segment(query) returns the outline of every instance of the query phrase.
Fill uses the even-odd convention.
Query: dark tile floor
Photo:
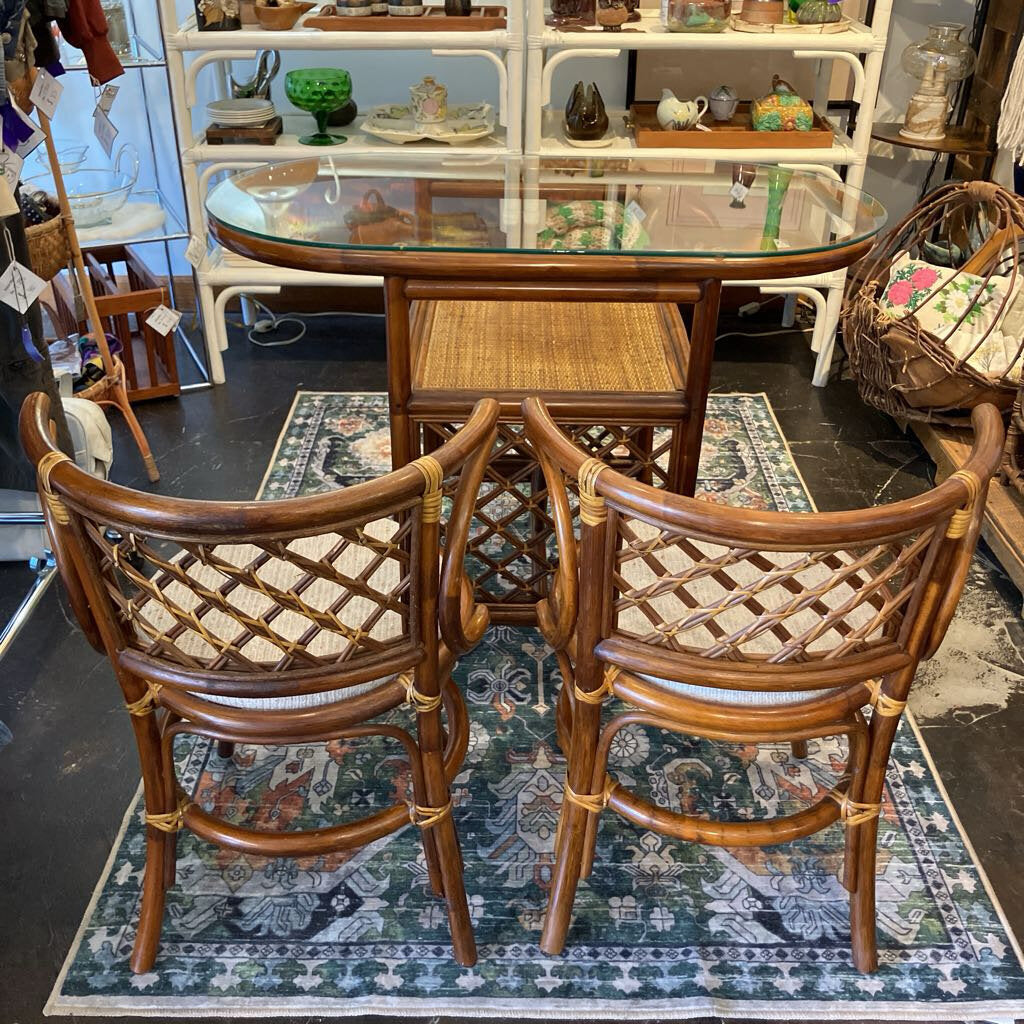
[[[129,726],[106,661],[91,649],[72,620],[60,585],[54,585],[0,666],[0,717],[15,737],[0,757],[0,1024],[31,1024],[42,1019],[42,1007],[76,931],[139,778]],[[382,390],[385,382],[382,322],[377,317],[314,321],[306,340],[285,349],[253,349],[237,333],[226,359],[229,385],[138,407],[162,474],[161,493],[224,499],[254,495],[296,390]],[[889,419],[864,407],[851,383],[838,380],[825,390],[809,386],[812,359],[801,336],[729,337],[721,340],[714,376],[715,391],[767,392],[810,489],[821,509],[837,509],[909,496],[927,487],[930,467],[917,444],[900,433]],[[1019,872],[1019,849],[1024,830],[1023,758],[1024,698],[1019,693],[970,731],[953,716],[927,723],[926,737],[943,779],[1011,922],[1024,935],[1024,889]],[[114,479],[133,486],[148,487],[139,459],[120,425],[115,425],[118,444]],[[0,566],[0,617],[10,613],[30,580],[25,569]],[[743,326],[750,331],[772,329],[766,324]]]

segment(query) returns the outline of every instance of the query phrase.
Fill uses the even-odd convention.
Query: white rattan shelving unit
[[[653,160],[698,160],[777,164],[818,170],[838,177],[840,167],[846,167],[845,181],[856,189],[863,186],[884,54],[894,0],[877,0],[871,25],[854,22],[848,31],[832,34],[752,33],[728,30],[718,34],[672,33],[663,28],[657,11],[643,10],[641,21],[626,26],[634,31],[608,32],[598,27],[566,32],[545,25],[544,0],[527,0],[527,49],[524,145],[526,154],[568,159],[586,156],[609,159],[628,153]],[[860,105],[853,136],[836,132],[829,147],[794,150],[768,146],[756,149],[637,148],[624,122],[625,110],[607,110],[615,140],[611,145],[583,149],[566,142],[562,128],[562,97],[551,97],[552,75],[558,66],[569,61],[618,57],[624,49],[719,52],[725,57],[751,51],[774,52],[817,62],[816,87],[813,104],[817,113],[825,115],[828,104],[833,62],[842,61],[849,67],[853,82],[852,99]],[[811,346],[817,355],[813,383],[821,387],[827,382],[846,278],[846,271],[784,281],[754,281],[764,294],[801,295],[817,307]]]
[[[231,32],[199,32],[192,17],[178,25],[174,0],[158,0],[177,132],[181,144],[187,218],[192,237],[200,240],[205,254],[196,267],[196,281],[212,379],[219,384],[225,380],[222,353],[227,348],[225,306],[233,297],[278,293],[283,285],[312,285],[327,286],[379,284],[380,278],[311,272],[268,266],[227,252],[208,237],[204,206],[207,190],[220,172],[311,155],[345,157],[379,154],[391,161],[408,159],[411,165],[428,153],[453,160],[522,153],[525,0],[507,0],[507,28],[477,32],[420,32],[411,24],[407,32],[326,32],[302,27],[302,19],[296,27],[282,33],[247,27]],[[465,146],[418,144],[414,147],[395,146],[358,132],[361,117],[345,129],[346,143],[313,151],[297,142],[298,120],[307,131],[310,119],[284,115],[284,133],[274,146],[205,144],[205,113],[197,98],[197,83],[201,74],[213,74],[223,84],[230,61],[254,58],[262,48],[333,55],[343,51],[425,51],[444,58],[475,57],[489,61],[498,77],[498,131],[490,139]]]

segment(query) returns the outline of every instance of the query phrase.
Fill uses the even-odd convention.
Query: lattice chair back
[[[623,477],[572,444],[552,421],[540,401],[532,400],[524,405],[530,439],[540,451],[550,490],[562,492],[551,504],[559,529],[560,570],[540,616],[546,632],[565,637],[574,629],[580,645],[597,646],[600,659],[610,665],[694,685],[755,690],[823,689],[880,676],[930,655],[941,640],[958,599],[977,538],[988,483],[998,463],[1003,424],[994,406],[975,411],[976,445],[968,463],[949,480],[918,498],[863,511],[799,514],[732,508],[675,495]],[[578,555],[567,516],[566,478],[579,495],[582,527]]]
[[[457,522],[471,515],[475,490],[493,439],[497,403],[480,402],[462,431],[437,451],[381,478],[320,495],[269,502],[210,502],[145,494],[88,477],[52,446],[47,428],[47,401],[39,394],[27,400],[22,416],[22,443],[38,465],[39,482],[60,570],[89,637],[100,641],[114,659],[146,675],[221,696],[276,697],[362,686],[420,663],[426,647],[437,645],[438,615],[447,626],[450,646],[457,651],[469,645],[464,632],[476,611],[459,605],[468,589],[462,567],[466,531]],[[451,540],[442,565],[438,546],[443,487],[469,463],[471,468],[445,511]]]

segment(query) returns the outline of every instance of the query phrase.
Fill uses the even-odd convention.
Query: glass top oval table
[[[681,423],[667,487],[694,493],[722,282],[802,278],[809,285],[863,257],[886,219],[879,201],[823,173],[799,169],[697,160],[671,162],[634,156],[613,159],[421,158],[414,169],[406,159],[316,157],[303,161],[264,165],[235,175],[213,188],[206,199],[211,232],[226,249],[265,263],[324,272],[382,275],[385,280],[392,459],[396,468],[420,454],[419,423],[432,418],[453,420],[484,392],[500,399],[504,420],[516,419],[524,393],[536,393],[556,404],[566,396],[543,385],[525,390],[491,380],[480,389],[453,386],[437,375],[429,387],[417,370],[427,346],[422,309],[476,302],[513,302],[522,310],[552,309],[545,303],[619,304],[641,304],[673,312],[677,328],[666,332],[666,347],[675,346],[675,387],[638,398],[583,385],[596,423],[613,422],[641,403],[650,423]],[[492,320],[449,342],[458,349],[447,366],[488,365],[487,343],[508,362],[509,317],[491,312]],[[694,307],[688,332],[679,317],[677,303]],[[603,326],[601,312],[590,313],[596,339]],[[551,329],[553,352],[560,346]]]

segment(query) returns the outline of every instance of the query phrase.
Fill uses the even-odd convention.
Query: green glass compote
[[[327,120],[330,113],[345,104],[351,97],[351,78],[346,70],[335,68],[312,68],[289,71],[285,77],[285,90],[287,98],[294,106],[315,115],[318,131],[314,134],[301,136],[298,141],[303,144],[321,146],[347,142],[347,136],[331,134],[327,130]]]

